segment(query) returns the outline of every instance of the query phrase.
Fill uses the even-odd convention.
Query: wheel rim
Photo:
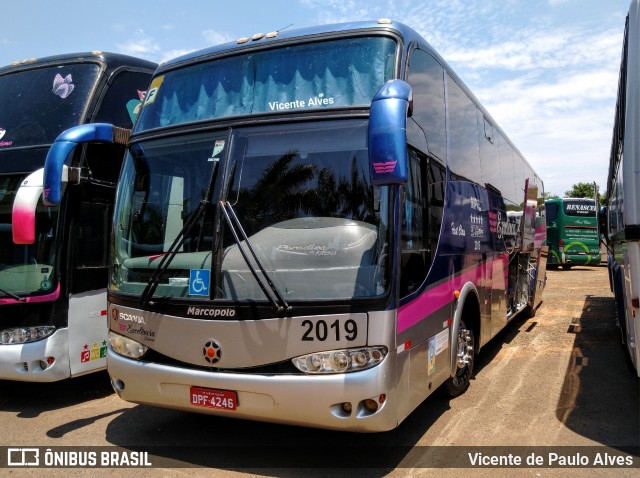
[[[474,354],[474,344],[473,333],[462,324],[461,324],[458,331],[457,352],[457,365],[456,378],[462,378],[465,374],[470,369],[473,362]]]

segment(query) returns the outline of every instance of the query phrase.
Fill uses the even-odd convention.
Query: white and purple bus
[[[77,150],[63,166],[69,185],[60,204],[47,207],[41,199],[43,188],[43,168],[48,151],[58,136],[67,129],[94,121],[107,121],[122,128],[131,128],[156,64],[116,53],[87,52],[26,60],[0,69],[0,229],[0,380],[51,382],[105,368],[107,343],[106,294],[108,280],[109,236],[117,180],[125,146],[108,143],[87,145]],[[65,137],[69,145],[75,142],[74,134]]]
[[[538,214],[537,199],[542,196],[542,181],[445,61],[415,32],[402,24],[383,20],[256,35],[178,58],[158,68],[128,144],[115,206],[110,270],[108,371],[117,394],[126,401],[189,411],[307,426],[358,431],[392,430],[437,388],[455,397],[468,388],[476,353],[516,315],[534,313],[545,285],[544,218]],[[64,178],[58,171],[66,154],[61,147],[44,182],[52,191]],[[95,135],[108,138],[110,125]]]

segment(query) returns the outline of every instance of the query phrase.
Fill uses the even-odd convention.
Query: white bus
[[[95,121],[105,121],[130,129],[156,64],[135,58],[103,52],[88,52],[25,60],[0,69],[0,379],[22,381],[50,382],[105,368],[107,343],[106,296],[109,252],[108,245],[116,183],[125,147],[112,144],[91,144],[69,157],[64,169],[74,186],[68,187],[60,206],[48,207],[41,200],[44,162],[50,146],[66,129]],[[64,138],[68,145],[79,139],[77,132]]]
[[[517,314],[533,314],[541,299],[545,275],[544,218],[537,215],[537,200],[542,194],[542,181],[445,61],[416,32],[401,24],[383,20],[257,35],[178,58],[162,65],[156,72],[129,143],[116,198],[109,292],[109,328],[108,371],[117,394],[127,401],[196,412],[299,425],[359,431],[379,431],[393,429],[430,394],[440,388],[455,397],[468,388],[476,353]]]
[[[615,296],[617,318],[621,329],[621,339],[638,374],[640,377],[640,348],[637,343],[640,330],[640,181],[638,174],[640,166],[640,2],[635,0],[631,2],[625,29],[612,143],[607,184],[606,202],[607,206],[606,223],[606,234],[608,246],[608,263],[612,289]]]

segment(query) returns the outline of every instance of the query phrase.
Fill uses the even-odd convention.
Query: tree
[[[537,203],[538,201],[538,206],[542,206],[546,200],[559,198],[560,197],[556,195],[549,192],[543,192],[543,193],[542,197],[539,197]]]
[[[565,192],[565,196],[572,198],[594,198],[594,183],[579,182],[579,183],[573,185],[571,190]]]

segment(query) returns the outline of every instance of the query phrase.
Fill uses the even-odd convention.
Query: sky
[[[111,0],[98,2],[71,0],[58,4],[37,0],[3,1],[0,10],[0,67],[21,59],[83,51],[101,50],[128,54],[157,62],[255,33],[307,27],[319,24],[387,18],[410,25],[431,44],[458,74],[515,144],[544,182],[546,193],[562,196],[578,182],[597,182],[602,193],[606,184],[624,26],[630,0],[253,0],[224,2],[216,0]]]

